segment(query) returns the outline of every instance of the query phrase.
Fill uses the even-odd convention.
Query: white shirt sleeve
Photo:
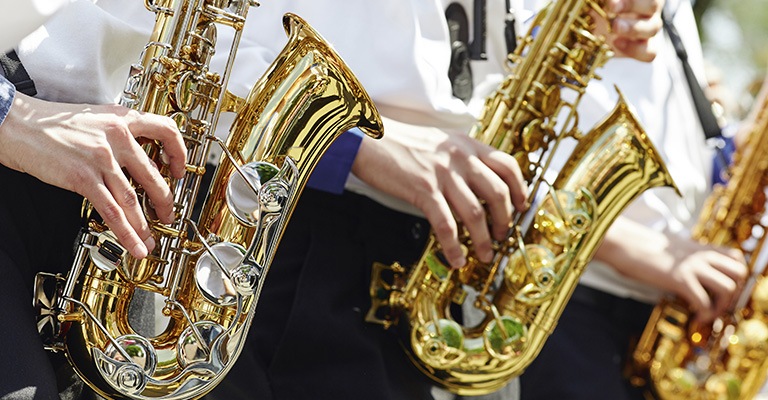
[[[0,0],[0,9],[5,10],[15,10],[12,12],[0,13],[0,25],[2,28],[2,33],[0,36],[0,51],[5,52],[11,49],[23,38],[43,24],[54,12],[68,2],[65,0],[31,0],[27,1],[9,0]]]

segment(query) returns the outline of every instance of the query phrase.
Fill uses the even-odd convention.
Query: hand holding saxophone
[[[669,271],[669,279],[662,279],[658,282],[669,282],[667,290],[672,291],[685,300],[689,306],[695,313],[696,319],[702,322],[709,322],[722,315],[734,306],[748,274],[743,255],[739,250],[717,246],[703,245],[691,239],[677,235],[666,235],[669,240],[668,250],[659,254],[661,262],[660,267]]]
[[[125,170],[147,193],[153,204],[161,223],[173,222],[173,200],[169,187],[154,164],[142,149],[138,140],[157,140],[161,142],[173,176],[182,178],[185,168],[186,150],[176,125],[171,119],[153,114],[144,114],[116,105],[89,105],[48,102],[17,93],[11,110],[0,129],[0,162],[10,168],[30,174],[49,184],[78,193],[88,199],[120,241],[134,257],[144,258],[155,245],[134,189],[121,169]]]
[[[604,242],[595,257],[610,264],[619,272],[631,278],[644,282],[681,297],[696,314],[696,319],[702,322],[710,322],[733,307],[747,278],[748,273],[743,254],[737,249],[702,244],[688,237],[676,234],[662,233],[636,223],[624,217],[619,217],[609,230]]]
[[[608,20],[597,18],[597,33],[604,35],[618,57],[628,57],[643,61],[649,62],[654,59],[658,51],[657,46],[652,39],[662,28],[661,12],[664,2],[663,0],[607,0],[607,6]],[[607,26],[610,21],[610,28]]]
[[[457,219],[465,226],[473,240],[474,249],[483,262],[490,262],[493,255],[492,240],[504,240],[508,233],[514,207],[519,210],[524,208],[527,195],[527,188],[517,163],[512,156],[462,134],[446,132],[436,128],[411,125],[384,118],[387,135],[375,142],[364,139],[352,168],[353,173],[373,187],[405,201],[421,210],[431,225],[449,263],[456,268],[466,264],[466,254],[459,241]]]

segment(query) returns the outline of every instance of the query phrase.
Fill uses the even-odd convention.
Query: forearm
[[[598,249],[594,258],[607,264],[626,277],[659,287],[658,281],[669,273],[667,266],[673,262],[668,252],[670,245],[670,240],[668,236],[623,216],[619,216],[608,230],[601,245]]]
[[[658,288],[683,298],[702,320],[710,320],[726,311],[733,302],[747,275],[743,257],[738,250],[701,244],[689,236],[665,232],[659,232],[623,217],[619,217],[608,231],[602,244],[596,253],[595,258],[607,263],[618,272],[630,278]]]

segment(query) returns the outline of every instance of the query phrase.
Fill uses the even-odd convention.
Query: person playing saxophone
[[[501,2],[487,2],[487,12],[475,9],[470,1],[409,0],[389,2],[296,1],[264,2],[252,21],[263,29],[253,49],[250,65],[264,65],[252,60],[267,59],[277,50],[271,43],[282,33],[275,19],[287,10],[305,16],[338,50],[372,96],[384,120],[385,136],[377,142],[349,133],[345,148],[331,148],[313,175],[310,185],[334,183],[334,187],[307,189],[286,232],[264,288],[248,345],[228,377],[209,395],[209,399],[244,399],[256,396],[268,399],[427,399],[454,398],[451,394],[434,387],[412,364],[390,333],[363,321],[371,302],[368,291],[372,262],[411,264],[421,252],[432,228],[441,242],[447,262],[456,268],[467,262],[458,237],[458,222],[467,227],[478,255],[487,262],[491,258],[493,241],[505,239],[514,208],[523,208],[527,193],[522,187],[519,169],[512,156],[467,137],[482,101],[504,76],[506,55],[515,46],[504,39],[520,31],[534,8],[515,3],[509,9]],[[623,55],[646,61],[654,58],[655,50],[648,40],[660,30],[659,2],[653,0],[610,1],[614,13],[612,45]],[[487,31],[472,50],[467,36],[485,19]],[[508,399],[516,397],[513,384],[495,395]],[[487,47],[480,46],[483,37]]]
[[[49,355],[44,351],[29,302],[34,275],[39,270],[63,272],[71,263],[72,245],[80,223],[79,212],[83,196],[88,198],[131,253],[138,258],[145,257],[153,247],[148,224],[123,170],[127,171],[146,189],[162,220],[171,220],[173,203],[169,188],[137,142],[138,138],[157,140],[164,145],[170,167],[176,176],[182,175],[185,165],[186,151],[176,125],[170,118],[141,113],[113,104],[107,104],[91,90],[93,86],[78,86],[77,80],[89,80],[97,69],[75,55],[59,58],[63,65],[48,63],[47,69],[25,68],[15,54],[3,56],[0,77],[0,182],[4,187],[0,196],[0,268],[3,272],[0,288],[3,304],[0,316],[6,323],[0,335],[0,363],[4,372],[0,384],[0,399],[54,399],[79,397],[83,387],[60,355]],[[34,30],[46,20],[59,18],[83,5],[60,2],[26,2],[22,5],[4,0],[2,26],[12,31],[3,31],[3,52],[30,33],[40,41],[45,41],[45,30]],[[63,90],[54,95],[45,82],[56,81]],[[60,40],[72,33],[47,32]]]
[[[685,300],[699,321],[711,321],[731,307],[745,280],[747,272],[743,255],[737,250],[701,244],[691,238],[690,230],[698,219],[700,210],[710,190],[715,153],[705,138],[704,123],[694,104],[690,82],[698,86],[705,82],[703,58],[690,0],[670,0],[665,3],[664,17],[676,30],[687,54],[687,61],[693,74],[688,78],[668,28],[659,38],[658,56],[650,63],[640,63],[627,59],[611,60],[602,70],[603,79],[590,85],[583,103],[582,123],[586,128],[611,107],[617,96],[613,86],[617,85],[629,102],[636,105],[639,117],[682,193],[682,197],[668,189],[657,189],[645,193],[627,208],[611,227],[592,261],[586,269],[554,332],[536,359],[521,377],[521,400],[562,398],[575,399],[643,399],[643,390],[631,385],[623,370],[637,340],[643,332],[654,305],[665,294],[672,294]]]
[[[71,265],[71,245],[79,225],[79,209],[83,195],[87,196],[132,254],[139,259],[152,248],[144,219],[137,206],[133,190],[124,186],[124,169],[147,190],[161,220],[167,218],[171,208],[166,186],[158,181],[154,167],[144,154],[136,154],[135,137],[162,141],[171,169],[176,176],[183,170],[185,157],[178,130],[166,118],[140,114],[111,104],[119,94],[129,66],[146,42],[147,28],[152,25],[151,16],[140,2],[93,1],[72,1],[49,20],[43,28],[24,38],[15,48],[38,93],[35,98],[16,92],[5,79],[2,84],[2,101],[5,118],[0,128],[2,181],[9,189],[0,194],[0,230],[4,238],[0,251],[0,263],[5,274],[2,288],[4,320],[15,322],[4,327],[0,357],[5,375],[0,386],[0,397],[59,399],[61,372],[72,375],[59,357],[51,361],[38,337],[29,303],[32,279],[37,271],[63,272],[61,268]],[[448,119],[414,132],[432,140],[415,142],[407,133],[378,150],[374,144],[365,140],[355,161],[354,173],[402,199],[399,203],[411,212],[417,207],[426,211],[431,222],[439,228],[453,265],[461,264],[463,256],[455,236],[457,229],[453,212],[470,227],[480,247],[489,248],[493,233],[485,227],[485,211],[477,200],[476,194],[488,202],[495,226],[508,226],[512,203],[522,207],[525,189],[519,184],[519,172],[508,157],[450,132],[460,132],[469,120],[467,111],[446,110]],[[383,236],[406,228],[400,240],[414,251],[427,228],[426,221],[347,193],[361,208],[349,208],[360,215],[380,215],[380,220],[395,216]],[[644,29],[630,28],[626,51],[642,59],[652,55],[642,37],[650,33]],[[320,215],[335,216],[347,205],[325,200],[306,210],[320,209]],[[70,397],[84,397],[73,378],[63,379]],[[378,371],[366,367],[357,371],[370,378]],[[412,372],[403,369],[405,387],[413,380]],[[441,93],[452,88],[441,78],[437,87]],[[401,10],[419,11],[406,3],[398,5]],[[294,241],[305,246],[315,242],[298,238]],[[401,105],[425,104],[421,98]],[[366,46],[359,51],[358,57],[372,50]],[[341,314],[355,313],[354,304]],[[343,240],[343,236],[321,236],[329,239]],[[420,384],[407,389],[421,393]],[[451,100],[448,108],[463,107]],[[395,131],[398,126],[394,119],[389,122]],[[414,122],[402,123],[410,131]],[[332,395],[332,390],[323,390],[322,396]],[[246,85],[234,78],[233,85]],[[370,16],[363,10],[356,10],[362,16]],[[329,14],[330,7],[318,4]],[[346,349],[355,352],[357,345]],[[374,385],[364,391],[377,390]],[[311,205],[316,198],[304,202]]]

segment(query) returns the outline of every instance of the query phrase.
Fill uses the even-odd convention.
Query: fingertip
[[[176,219],[176,214],[174,209],[173,209],[169,212],[168,217],[169,221],[168,224],[173,223]]]
[[[615,39],[613,42],[613,47],[616,52],[618,57],[627,57],[642,62],[650,62],[654,60],[656,56],[656,53],[647,47],[645,43],[631,41],[623,39]]]
[[[708,323],[714,320],[714,318],[713,313],[709,310],[708,309],[701,312],[699,318],[698,317],[699,322],[706,323]]]
[[[181,179],[184,177],[186,170],[186,164],[182,162],[179,166],[174,168],[174,171],[172,171],[173,176],[177,179]]]
[[[607,11],[614,14],[618,14],[622,12],[624,12],[624,10],[626,6],[625,2],[622,0],[609,0],[607,6]]]
[[[612,28],[615,34],[621,35],[625,35],[629,33],[631,28],[631,26],[629,22],[623,19],[619,18],[618,18],[614,20]]]
[[[455,257],[451,258],[449,262],[452,268],[454,269],[458,269],[466,265],[467,261],[466,257],[462,255]]]
[[[161,219],[160,220],[162,223],[167,225],[173,223],[175,219],[175,214],[173,210],[172,209],[169,213],[164,216],[157,216]]]
[[[528,197],[528,190],[526,186],[520,185],[517,190],[511,190],[511,198],[512,204],[516,211],[520,211],[524,210]]]
[[[745,256],[743,252],[737,248],[729,248],[727,251],[731,258],[742,263],[746,262],[745,261]]]
[[[183,178],[186,171],[187,162],[186,153],[186,148],[184,151],[174,163],[175,174],[173,175],[178,179]]]
[[[524,211],[529,207],[527,196],[525,196],[515,200],[514,203],[515,209],[518,211]]]
[[[462,250],[460,245],[457,244],[455,245],[442,246],[442,255],[447,262],[451,268],[456,269],[461,267],[465,265],[467,261],[466,256]]]
[[[186,170],[186,148],[182,148],[183,150],[182,154],[177,154],[173,155],[166,151],[161,152],[161,160],[164,164],[169,166],[171,171],[172,176],[177,179],[181,179],[183,177]],[[166,149],[164,146],[164,150]]]
[[[625,53],[629,45],[629,41],[627,39],[621,38],[617,38],[613,40],[613,45],[614,49],[620,52]]]
[[[148,250],[144,243],[138,242],[130,251],[131,255],[135,258],[140,259],[146,258],[148,254]]]
[[[150,218],[151,220],[155,218],[164,224],[171,224],[175,219],[175,203],[173,193],[170,189],[168,192],[163,194],[163,198],[158,200],[156,196],[149,198],[148,206],[154,211],[154,218]],[[149,229],[147,226],[147,233],[149,233]]]
[[[496,228],[494,228],[493,238],[497,241],[502,241],[506,239],[510,229],[511,225],[507,225],[507,226]]]
[[[154,248],[156,244],[155,240],[154,240],[153,236],[150,235],[143,243],[147,252],[147,253],[152,251]]]
[[[480,260],[484,263],[489,263],[493,260],[494,252],[490,249],[486,250],[488,251],[483,251],[483,252],[482,256]]]

